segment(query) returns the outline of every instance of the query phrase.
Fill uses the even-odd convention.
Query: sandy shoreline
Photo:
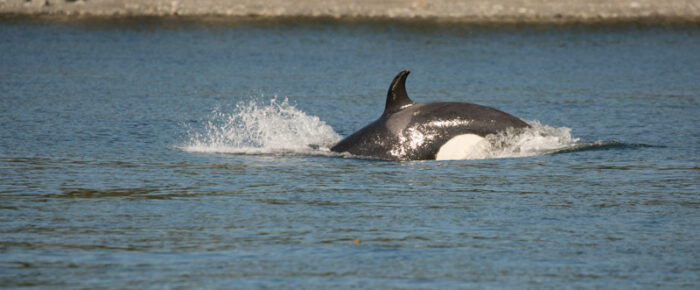
[[[591,1],[575,0],[501,0],[485,1],[463,0],[454,1],[442,0],[390,0],[380,1],[358,0],[304,0],[296,1],[276,0],[264,1],[242,0],[79,0],[0,0],[0,15],[41,16],[53,16],[66,18],[92,17],[105,18],[117,17],[168,16],[228,18],[283,18],[287,17],[320,18],[399,19],[430,19],[475,22],[595,22],[663,21],[700,23],[700,0],[635,0],[611,1],[595,0]]]

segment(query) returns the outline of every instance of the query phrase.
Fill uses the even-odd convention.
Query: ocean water
[[[0,23],[0,287],[7,288],[674,288],[698,288],[700,281],[700,30],[697,26],[606,25],[507,26],[425,22],[300,20],[220,22],[145,19],[65,22],[5,18]],[[329,152],[328,147],[381,115],[389,82],[404,68],[412,71],[407,83],[408,94],[417,102],[460,101],[490,106],[519,117],[534,125],[526,134],[491,136],[494,147],[472,160],[388,162]]]

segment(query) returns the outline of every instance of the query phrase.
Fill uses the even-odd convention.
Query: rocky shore
[[[9,15],[50,15],[75,17],[84,16],[104,17],[135,16],[173,16],[256,17],[316,17],[345,18],[392,18],[409,19],[418,18],[481,22],[586,22],[659,20],[664,21],[700,22],[700,0],[511,0],[494,0],[488,1],[466,0],[385,0],[381,1],[361,0],[268,0],[264,1],[254,0],[0,0],[0,14]]]

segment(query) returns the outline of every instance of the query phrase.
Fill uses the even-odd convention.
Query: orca
[[[340,141],[330,149],[335,152],[347,152],[356,156],[398,161],[469,159],[489,148],[491,144],[484,138],[488,135],[506,131],[509,128],[522,129],[530,127],[527,123],[516,117],[493,108],[469,103],[457,102],[442,102],[416,103],[408,97],[405,87],[405,81],[410,72],[406,70],[399,73],[392,82],[388,91],[384,113],[375,121]]]

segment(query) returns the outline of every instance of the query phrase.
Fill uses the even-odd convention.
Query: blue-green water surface
[[[700,29],[696,27],[629,26],[484,26],[422,22],[286,21],[230,23],[88,22],[71,23],[10,21],[0,22],[0,287],[115,288],[543,288],[697,288],[700,280]],[[276,131],[281,125],[313,124],[311,131],[324,126],[345,137],[381,115],[389,82],[402,69],[411,69],[407,90],[415,101],[462,101],[491,106],[527,120],[556,128],[567,128],[580,144],[603,144],[525,157],[451,161],[388,162],[306,150],[267,148],[276,144],[250,141],[259,132],[286,138],[281,144],[306,146],[299,136]],[[286,114],[263,110],[287,96]],[[222,144],[233,150],[207,150]],[[273,118],[284,114],[286,124]]]

